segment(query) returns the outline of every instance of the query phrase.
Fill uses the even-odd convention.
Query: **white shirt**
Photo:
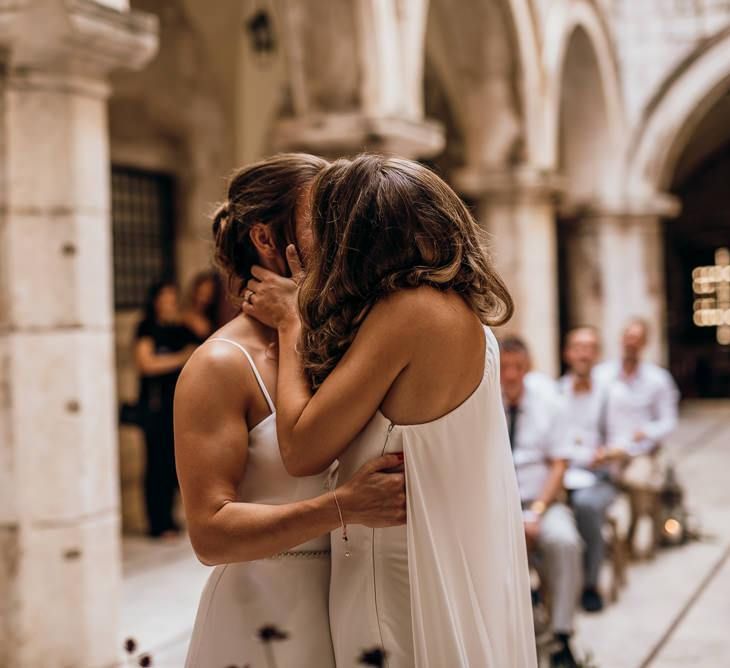
[[[595,373],[591,373],[590,389],[576,393],[574,388],[575,376],[569,373],[560,378],[558,386],[565,403],[566,416],[565,420],[566,440],[571,449],[570,466],[565,475],[564,485],[568,489],[577,489],[595,483],[595,475],[587,470],[595,457],[597,451],[604,443],[603,424],[607,395],[606,388],[596,377]]]
[[[512,449],[521,500],[525,502],[532,502],[541,495],[549,475],[551,462],[556,459],[569,459],[571,452],[564,439],[565,430],[564,423],[565,414],[563,402],[554,383],[532,382],[528,375],[525,380],[525,389],[519,405],[515,425],[515,442]],[[510,418],[508,404],[505,399],[504,404],[508,425]]]
[[[631,456],[646,454],[652,451],[673,431],[677,424],[679,392],[675,383],[668,371],[649,362],[641,362],[632,376],[626,376],[620,361],[611,361],[600,365],[595,369],[596,377],[606,386],[608,395],[605,411],[605,421],[607,444],[624,449]],[[639,430],[647,436],[639,441],[635,441],[634,436]]]

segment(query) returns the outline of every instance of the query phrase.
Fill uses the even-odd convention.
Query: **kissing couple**
[[[390,668],[534,668],[536,660],[527,559],[520,502],[501,399],[498,346],[490,327],[511,317],[513,301],[487,255],[480,228],[462,201],[440,177],[415,161],[369,154],[331,162],[306,154],[282,154],[241,169],[230,180],[227,199],[213,218],[215,257],[241,301],[241,314],[216,332],[193,354],[179,378],[175,400],[175,442],[178,472],[191,541],[200,561],[214,567],[202,595],[187,659],[187,668],[265,667],[294,668],[348,668],[360,665],[364,652],[380,651]]]

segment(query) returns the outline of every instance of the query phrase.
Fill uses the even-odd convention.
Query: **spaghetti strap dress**
[[[201,597],[186,661],[186,668],[225,668],[229,666],[321,668],[335,668],[328,613],[330,570],[330,538],[326,535],[267,559],[221,565],[214,568],[205,586]],[[245,475],[238,494],[238,501],[271,505],[291,503],[319,496],[329,487],[328,474],[296,479],[288,474],[281,459],[277,438],[275,408],[270,395],[250,354],[238,342],[217,338],[208,341],[222,341],[238,348],[244,355],[253,372],[272,413],[250,431]],[[273,627],[287,634],[287,640],[265,643],[259,636],[265,627]]]

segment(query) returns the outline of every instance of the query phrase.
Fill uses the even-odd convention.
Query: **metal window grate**
[[[115,166],[112,169],[112,213],[115,307],[119,309],[143,307],[148,288],[157,280],[174,277],[174,258],[173,179],[168,175]]]

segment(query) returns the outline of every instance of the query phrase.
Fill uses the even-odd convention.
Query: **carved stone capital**
[[[327,113],[280,119],[275,128],[273,142],[276,150],[296,150],[312,152],[328,156],[346,155],[364,151],[396,154],[408,158],[429,158],[441,152],[444,145],[444,132],[440,124],[429,120],[418,121],[389,117],[372,117],[357,112],[349,113]]]
[[[158,19],[154,15],[133,11],[119,11],[91,0],[0,0],[0,44],[6,53],[6,61],[11,74],[24,75],[29,72],[68,74],[97,79],[105,77],[111,70],[120,68],[139,69],[146,65],[158,49]]]
[[[451,175],[450,181],[457,191],[463,195],[475,199],[486,197],[502,202],[535,202],[556,201],[563,188],[560,178],[554,172],[536,169],[525,165],[511,167],[483,166],[469,166],[461,168]]]
[[[681,208],[681,201],[675,196],[668,193],[654,193],[649,197],[626,197],[618,201],[601,201],[597,200],[584,202],[578,207],[572,207],[569,212],[572,218],[609,220],[617,222],[627,222],[654,221],[660,218],[673,218],[680,214]]]

